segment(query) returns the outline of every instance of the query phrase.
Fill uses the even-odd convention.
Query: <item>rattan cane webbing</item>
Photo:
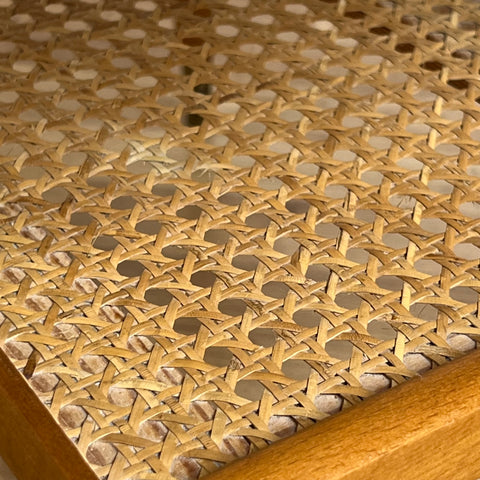
[[[474,348],[479,337],[480,169],[480,15],[478,2],[269,0],[189,1],[66,1],[59,3],[0,0],[1,23],[0,160],[0,344],[102,479],[193,479],[338,411]]]

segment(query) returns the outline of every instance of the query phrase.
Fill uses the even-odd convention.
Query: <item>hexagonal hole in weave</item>
[[[269,226],[271,221],[269,217],[262,213],[256,213],[246,217],[245,222],[246,225],[253,228],[265,228]]]
[[[457,334],[453,333],[448,335],[446,340],[449,345],[456,350],[463,352],[467,352],[474,349],[476,345],[476,341],[464,334]]]
[[[460,152],[460,147],[456,145],[447,143],[440,143],[442,144],[438,144],[435,148],[435,151],[444,155],[451,156],[457,156]]]
[[[436,233],[444,233],[446,230],[446,226],[447,226],[446,222],[438,218],[425,218],[420,221],[420,227],[425,230],[429,232]]]
[[[459,23],[459,25],[458,25],[461,30],[468,31],[474,31],[478,29],[479,25],[478,23],[470,20],[466,20]]]
[[[183,369],[174,367],[161,367],[156,374],[156,379],[160,382],[170,386],[175,385],[179,385],[183,382],[185,377],[185,373]]]
[[[403,362],[408,369],[415,372],[420,373],[426,372],[432,368],[432,364],[431,360],[424,355],[420,353],[411,352],[413,353],[407,353],[404,355]]]
[[[108,251],[115,249],[118,244],[118,242],[114,237],[110,236],[103,235],[98,237],[97,238],[93,243],[93,247],[101,250]]]
[[[410,313],[415,317],[424,320],[429,321],[436,320],[438,315],[437,309],[433,306],[429,304],[425,303],[417,303],[410,306]]]
[[[409,170],[421,170],[424,166],[424,164],[420,161],[412,157],[403,157],[397,161],[397,166],[408,169]]]
[[[374,222],[376,218],[376,214],[373,210],[363,209],[359,209],[355,211],[355,218],[356,218],[363,221],[368,223],[372,223]]]
[[[253,78],[251,74],[247,72],[230,72],[228,76],[229,79],[234,82],[245,85],[251,82],[252,78]]]
[[[115,10],[102,10],[99,17],[105,21],[113,22],[117,22],[122,19],[122,14],[119,12]]]
[[[376,282],[379,287],[392,291],[401,291],[403,287],[403,280],[398,277],[391,275],[385,275],[377,278]]]
[[[391,380],[384,374],[370,373],[367,372],[360,375],[359,380],[363,388],[370,391],[377,393],[381,391],[385,390],[389,388],[391,384]]]
[[[473,165],[469,165],[466,170],[467,174],[470,175],[478,177],[480,177],[480,165],[474,164]]]
[[[129,338],[127,342],[127,346],[129,350],[140,354],[150,352],[153,348],[153,343],[148,337],[141,335],[134,335]]]
[[[122,388],[113,386],[109,388],[108,395],[108,400],[115,405],[122,407],[129,407],[133,405],[137,396],[137,392],[135,390],[128,388]]]
[[[287,122],[296,123],[300,122],[304,117],[302,113],[297,110],[292,109],[288,109],[283,111],[277,116],[281,119]]]
[[[223,300],[218,304],[218,308],[221,313],[232,316],[240,316],[244,314],[248,305],[243,300],[234,298],[228,298]]]
[[[139,261],[125,260],[127,261],[120,262],[117,266],[117,270],[119,274],[128,277],[133,277],[140,276],[145,269],[145,265],[144,267]]]
[[[289,200],[285,205],[288,210],[293,213],[299,214],[303,214],[307,213],[309,208],[310,208],[310,204],[305,200],[299,199],[292,199],[294,200]]]
[[[252,157],[248,155],[236,155],[231,158],[231,163],[234,165],[244,168],[248,168],[254,165],[256,160]]]
[[[318,411],[328,414],[338,413],[342,408],[344,400],[340,395],[332,394],[322,394],[317,395],[314,399],[314,404]]]
[[[299,250],[300,244],[296,240],[286,237],[278,238],[274,243],[273,249],[278,252],[282,253],[286,255],[292,255]]]
[[[34,30],[29,35],[29,37],[32,41],[40,43],[47,42],[51,41],[52,35],[50,32],[42,30]]]
[[[171,293],[164,289],[152,288],[146,290],[144,296],[145,300],[150,303],[161,306],[168,305],[173,297]]]
[[[53,326],[52,333],[53,337],[68,341],[74,339],[78,338],[80,334],[80,331],[75,325],[67,323],[59,322]]]
[[[325,58],[325,53],[324,51],[319,49],[320,48],[308,48],[305,50],[303,50],[299,53],[304,57],[309,58],[312,60],[321,60],[324,56]]]
[[[474,56],[474,52],[475,51],[464,48],[463,48],[456,50],[452,53],[452,57],[465,60],[471,60]]]
[[[468,88],[469,84],[469,82],[465,79],[452,79],[447,81],[447,84],[452,87],[458,90],[463,90]]]
[[[308,268],[305,275],[308,279],[314,280],[316,282],[323,282],[327,281],[329,277],[331,272],[329,268],[325,265],[317,264],[311,264]]]
[[[436,276],[441,274],[442,269],[442,265],[432,260],[424,259],[420,259],[414,263],[414,268],[418,271],[427,274],[431,276]]]
[[[390,204],[398,208],[405,210],[410,210],[414,208],[416,203],[416,200],[414,196],[406,195],[399,195],[395,194],[395,195],[390,196],[389,201]]]
[[[228,231],[224,230],[217,229],[213,229],[206,232],[205,231],[204,240],[206,241],[220,245],[225,244],[227,243],[230,237],[230,233]]]
[[[472,244],[468,243],[462,243],[455,245],[453,249],[456,256],[469,260],[478,260],[480,257],[480,248]]]
[[[191,275],[190,281],[194,285],[199,286],[205,288],[212,288],[214,284],[217,279],[216,275],[212,272],[208,271],[199,271]]]
[[[116,198],[111,201],[110,206],[115,209],[124,210],[130,210],[135,206],[136,202],[135,198],[130,196],[121,196]]]
[[[344,16],[348,18],[355,19],[361,19],[365,18],[366,14],[362,11],[356,10],[349,10],[344,13]]]
[[[325,343],[325,348],[326,352],[332,357],[341,360],[350,360],[352,353],[353,349],[353,345],[349,341],[343,340],[331,340]]]
[[[367,328],[368,333],[374,337],[381,340],[391,340],[396,338],[397,334],[396,330],[393,328],[385,321],[374,319],[368,323]]]
[[[253,380],[241,380],[236,383],[235,389],[235,393],[239,396],[248,400],[253,401],[258,401],[262,398],[265,388],[259,381]]]
[[[235,255],[232,261],[232,265],[237,268],[247,271],[251,271],[256,270],[259,262],[258,258],[252,255]]]
[[[436,31],[431,31],[433,32],[428,32],[425,37],[428,41],[439,43],[444,42],[447,36],[444,32]]]
[[[240,110],[240,106],[238,103],[230,102],[222,102],[217,106],[217,110],[221,113],[229,115],[234,115]]]
[[[360,180],[372,185],[376,186],[381,185],[382,182],[384,177],[383,174],[377,171],[367,171],[362,174]]]
[[[358,128],[362,127],[365,123],[362,119],[356,116],[353,116],[349,115],[351,116],[346,116],[343,118],[341,123],[343,127],[350,128]]]
[[[479,294],[473,289],[469,287],[459,286],[450,289],[450,297],[455,300],[468,304],[477,303],[479,298]]]
[[[357,154],[349,150],[345,150],[341,149],[334,152],[333,157],[336,160],[344,162],[350,162],[354,161],[357,157]]]
[[[396,249],[401,249],[405,248],[409,245],[409,241],[408,238],[402,235],[394,233],[385,233],[382,237],[382,242],[387,246]]]
[[[111,60],[111,64],[116,68],[121,69],[129,69],[135,66],[135,63],[131,58],[127,57],[116,57]]]
[[[150,235],[157,235],[160,231],[162,227],[162,223],[156,220],[145,220],[136,224],[135,229],[138,232]]]
[[[157,420],[146,420],[140,424],[138,431],[138,435],[143,438],[145,438],[154,442],[160,442],[164,439],[168,432],[167,427],[161,422]]]
[[[170,474],[177,480],[194,480],[198,478],[200,474],[201,470],[201,466],[195,459],[183,456],[175,457],[171,464],[170,470]]]
[[[218,198],[219,201],[224,204],[233,206],[236,205],[240,205],[244,199],[244,198],[241,194],[233,192],[229,192],[222,195]]]
[[[4,347],[5,351],[9,358],[19,360],[25,360],[29,358],[33,351],[32,347],[29,343],[25,342],[18,342],[13,340],[9,340],[5,342]],[[0,320],[0,324],[2,323]]]
[[[197,318],[191,317],[181,317],[176,319],[173,327],[174,331],[183,335],[192,335],[197,334],[202,324]]]
[[[87,154],[83,152],[78,152],[72,151],[74,152],[69,152],[65,154],[62,158],[62,163],[66,164],[67,165],[82,165],[87,158]]]
[[[181,217],[187,219],[191,220],[198,219],[202,213],[202,209],[199,207],[195,205],[188,205],[178,210],[177,210],[176,214]]]
[[[248,336],[251,341],[255,344],[261,346],[268,347],[272,347],[275,343],[278,338],[276,334],[272,329],[268,328],[257,328],[250,331]]]
[[[176,260],[181,260],[185,259],[188,253],[188,249],[178,246],[174,245],[170,245],[163,248],[161,252],[163,256]]]
[[[354,293],[338,293],[335,297],[335,303],[339,306],[350,310],[355,309],[359,307],[362,301],[361,297]]]
[[[204,361],[209,364],[220,367],[224,367],[229,365],[233,357],[232,352],[228,348],[224,347],[217,347],[213,346],[209,347],[205,350],[204,357]]]
[[[380,150],[389,149],[392,143],[392,142],[389,138],[381,136],[371,136],[368,141],[369,145],[376,149]]]
[[[64,427],[70,428],[72,429],[81,427],[87,417],[87,412],[81,406],[75,405],[66,405],[59,410],[58,419],[60,424]]]
[[[312,369],[305,361],[296,359],[288,359],[282,363],[282,372],[288,377],[295,380],[308,380],[309,376]]]
[[[71,215],[70,219],[70,223],[73,225],[89,225],[94,219],[91,215],[85,212],[76,212]]]
[[[275,19],[272,15],[266,14],[261,14],[263,15],[259,15],[249,18],[252,22],[264,25],[269,25],[273,23]]]
[[[260,122],[251,122],[243,126],[243,131],[249,135],[259,135],[263,134],[266,130],[266,125]]]
[[[271,176],[273,177],[268,177],[260,178],[258,181],[258,186],[263,189],[270,191],[274,190],[278,190],[284,185],[282,181],[279,178]]]
[[[107,366],[108,363],[105,357],[97,355],[88,355],[88,354],[80,357],[78,361],[79,365],[80,365],[81,369],[91,374],[95,374],[103,372]]]
[[[369,29],[370,32],[376,35],[382,36],[386,36],[390,34],[391,33],[391,29],[383,25],[381,25],[379,26],[373,27]]]
[[[340,228],[336,225],[332,223],[320,222],[316,224],[315,229],[315,233],[320,236],[324,238],[336,238],[339,236],[340,232]]]
[[[114,461],[117,451],[113,444],[99,441],[89,444],[86,454],[86,458],[91,464],[96,465],[102,466],[109,465]]]
[[[311,130],[306,133],[305,136],[306,139],[312,142],[322,142],[328,139],[329,135],[326,131],[322,130],[314,129],[316,130]]]
[[[465,202],[467,203],[462,203],[459,207],[459,211],[464,215],[472,219],[476,219],[480,218],[480,202]]]
[[[61,187],[54,187],[42,193],[42,198],[48,202],[55,203],[61,203],[65,201],[69,196],[69,193],[65,188]]]
[[[153,186],[152,191],[153,194],[163,197],[169,197],[173,195],[177,189],[177,187],[172,183],[160,183]]]
[[[165,29],[172,30],[176,28],[176,19],[171,17],[167,17],[169,18],[165,18],[161,19],[158,23],[158,26]]]
[[[34,166],[25,166],[20,170],[19,174],[21,178],[28,179],[38,179],[40,178],[46,173],[44,169],[40,167]]]
[[[33,375],[30,379],[30,383],[34,390],[41,393],[47,393],[53,391],[59,382],[59,378],[55,374],[49,373],[39,373]]]
[[[263,285],[262,289],[262,293],[268,296],[273,298],[282,299],[286,297],[290,290],[287,284],[282,282],[271,281]]]

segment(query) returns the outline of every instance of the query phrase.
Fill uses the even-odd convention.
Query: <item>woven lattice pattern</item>
[[[237,0],[222,1],[40,1],[0,0],[0,139],[0,344],[100,476],[110,479],[193,479],[338,411],[474,348],[480,331],[479,304],[480,203],[479,6],[477,2],[412,0],[403,1]]]

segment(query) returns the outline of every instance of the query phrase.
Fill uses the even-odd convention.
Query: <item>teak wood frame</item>
[[[278,479],[317,479],[340,480],[367,479],[371,480],[398,479],[438,480],[474,479],[480,477],[480,462],[474,453],[480,446],[480,349],[397,387],[374,396],[364,402],[253,455],[233,463],[209,476],[209,480]],[[2,351],[0,350],[0,453],[20,480],[96,480],[96,475]]]

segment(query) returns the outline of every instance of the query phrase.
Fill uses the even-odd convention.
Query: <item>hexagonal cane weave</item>
[[[272,0],[179,1],[67,0],[63,2],[0,0],[0,345],[102,479],[193,479],[277,440],[475,347],[479,335],[480,249],[480,13],[476,1]]]

